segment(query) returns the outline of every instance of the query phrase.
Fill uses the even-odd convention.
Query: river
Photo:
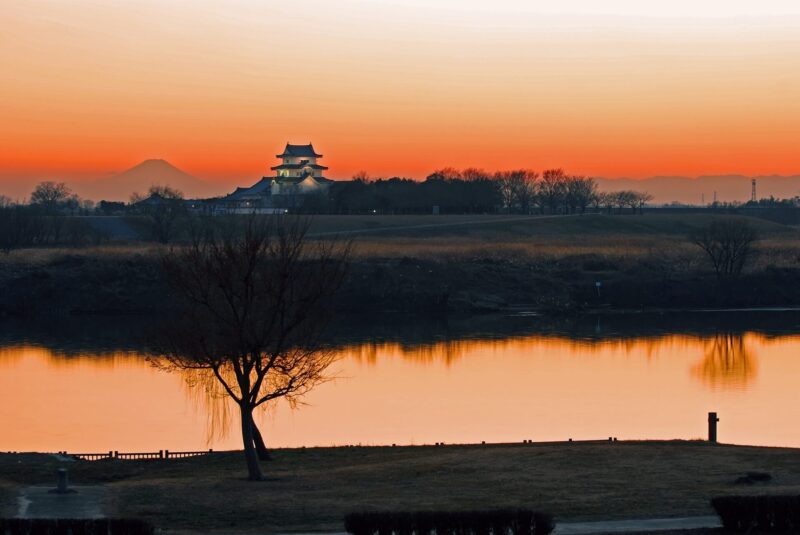
[[[380,328],[356,333],[343,328],[334,342],[340,358],[331,370],[332,380],[315,388],[297,409],[279,403],[257,416],[270,446],[305,446],[458,443],[606,439],[689,439],[705,437],[708,411],[720,413],[719,440],[728,443],[800,447],[800,388],[800,313],[741,312],[724,314],[593,316],[558,323],[535,317],[506,317],[435,325],[428,322],[384,322]],[[69,325],[5,323],[0,335],[0,451],[65,451],[76,452],[229,449],[241,447],[237,419],[225,401],[209,397],[202,388],[191,386],[180,373],[168,373],[152,365],[136,342],[136,326],[121,320],[74,320]]]

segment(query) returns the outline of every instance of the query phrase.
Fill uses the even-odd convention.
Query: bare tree
[[[564,202],[565,197],[567,176],[563,169],[548,169],[543,172],[539,187],[540,204],[544,210],[546,206],[552,213],[558,213],[560,207]]]
[[[502,205],[509,214],[514,210],[517,203],[516,195],[517,191],[514,185],[514,180],[509,172],[496,172],[494,177],[498,187],[502,204]]]
[[[147,197],[135,192],[130,196],[131,204],[148,217],[151,235],[153,239],[161,243],[167,243],[172,239],[178,219],[186,213],[182,192],[169,186],[154,185],[149,188]]]
[[[507,208],[508,212],[518,211],[522,213],[530,213],[536,199],[538,173],[527,169],[519,169],[515,170],[496,172],[494,178],[498,187],[504,207]]]
[[[524,169],[520,169],[511,172],[512,179],[515,190],[516,199],[521,212],[525,214],[530,214],[535,202],[537,191],[537,181],[539,174],[533,171]]]
[[[646,192],[635,192],[634,206],[633,207],[635,213],[638,208],[639,213],[643,215],[643,209],[645,205],[649,202],[653,200],[654,196]]]
[[[754,255],[754,245],[758,239],[757,233],[746,220],[737,218],[727,218],[713,221],[690,236],[690,240],[704,251],[711,262],[717,276],[721,280],[727,280],[739,277],[746,263]]]
[[[206,386],[215,385],[236,403],[240,411],[243,446],[250,480],[261,480],[262,473],[258,460],[253,412],[257,407],[281,398],[294,405],[313,387],[326,379],[326,370],[334,360],[334,353],[321,345],[321,336],[331,318],[330,304],[346,273],[350,247],[332,242],[312,242],[307,239],[308,221],[282,218],[262,219],[252,216],[240,233],[208,231],[188,247],[172,251],[163,258],[163,267],[171,285],[184,302],[185,308],[158,339],[158,362],[169,369],[183,370],[203,380]]]
[[[462,179],[468,182],[487,181],[491,179],[491,174],[483,169],[479,168],[470,167],[463,170],[460,174]]]
[[[445,167],[435,170],[431,175],[427,176],[428,180],[458,180],[462,178],[461,172],[457,169],[453,167]]]
[[[353,174],[352,179],[355,181],[363,182],[365,183],[370,182],[370,176],[366,171],[362,170]]]
[[[42,207],[46,212],[51,214],[57,211],[59,207],[69,199],[72,195],[71,190],[67,187],[66,183],[60,182],[45,181],[38,184],[32,193],[30,201],[32,205],[37,205]]]
[[[597,185],[593,178],[582,176],[570,176],[565,182],[566,203],[569,207],[569,212],[574,213],[580,211],[580,213],[585,213],[587,208],[596,196]]]

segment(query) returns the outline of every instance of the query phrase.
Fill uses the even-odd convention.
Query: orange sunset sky
[[[569,0],[544,2],[519,0],[155,1],[26,0],[0,2],[0,189],[21,177],[59,178],[96,177],[123,170],[147,158],[162,158],[201,178],[237,183],[266,173],[285,142],[314,142],[334,178],[346,178],[362,168],[373,176],[424,176],[439,166],[501,168],[562,166],[575,173],[610,177],[625,176],[725,174],[798,174],[800,163],[800,1],[675,0],[668,2]]]

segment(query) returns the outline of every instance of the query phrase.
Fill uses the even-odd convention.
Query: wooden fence
[[[64,456],[89,461],[108,459],[129,460],[163,460],[195,457],[205,455],[209,455],[213,453],[213,449],[198,451],[177,451],[161,450],[153,452],[127,452],[110,451],[102,453],[70,453],[66,451],[59,451],[58,454]]]

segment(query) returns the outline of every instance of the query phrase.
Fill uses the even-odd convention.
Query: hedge
[[[0,535],[153,535],[154,529],[151,524],[137,519],[27,519],[29,518],[15,519],[0,518]]]
[[[349,513],[344,520],[346,531],[354,535],[427,535],[431,534],[442,535],[548,535],[554,528],[554,523],[551,515],[521,509],[516,510],[465,511],[461,512],[434,511],[430,512],[369,512]]]
[[[712,498],[711,504],[720,518],[724,528],[732,532],[767,533],[800,533],[800,496],[763,495],[765,496],[728,496]]]

